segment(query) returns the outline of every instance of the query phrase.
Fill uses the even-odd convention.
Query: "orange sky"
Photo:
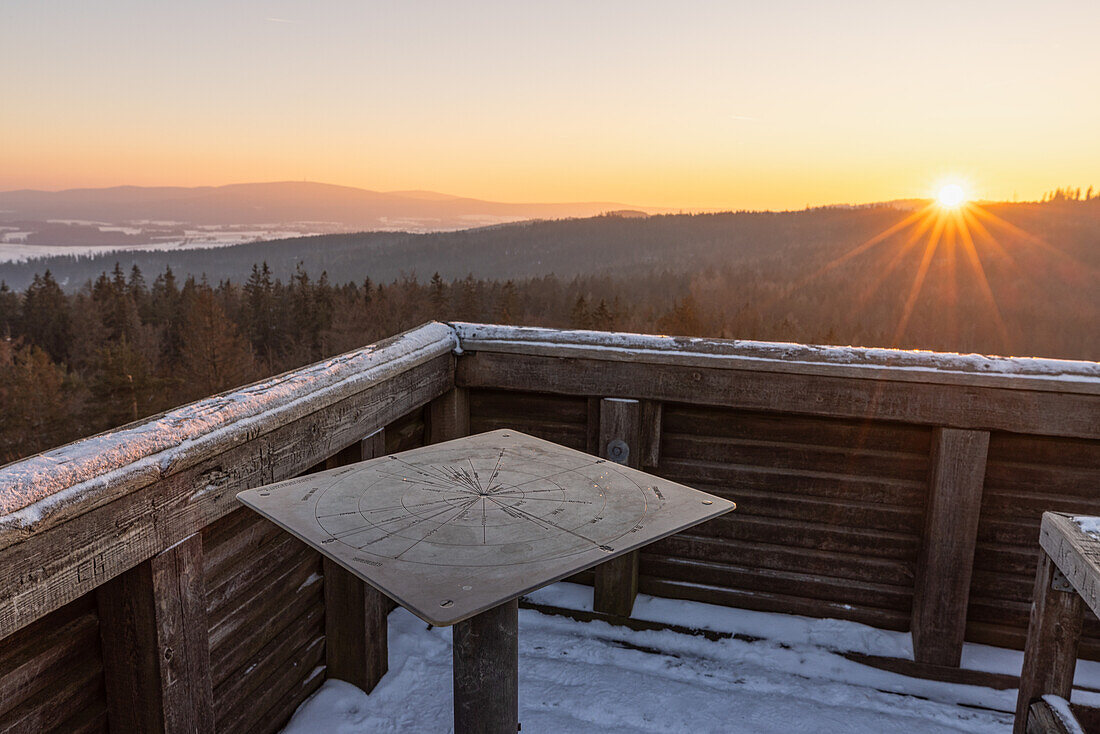
[[[601,200],[671,207],[787,208],[929,195],[947,177],[967,180],[974,195],[986,198],[1035,198],[1052,187],[1100,184],[1099,4],[1092,0],[973,2],[649,2],[255,2],[13,1],[0,8],[0,189],[120,185],[196,185],[304,179],[382,190],[422,188],[503,201]]]

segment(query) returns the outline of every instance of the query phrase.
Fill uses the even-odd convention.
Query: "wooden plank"
[[[768,494],[853,500],[867,504],[893,505],[914,508],[923,513],[928,480],[916,481],[799,469],[733,465],[680,459],[665,454],[658,474],[690,484],[726,485],[732,491],[753,490],[764,496]]]
[[[326,677],[344,680],[367,692],[371,691],[385,673],[388,667],[387,646],[387,608],[381,593],[326,557],[323,561],[325,606],[326,666]],[[385,452],[385,429],[380,429],[335,458],[330,468],[382,456]]]
[[[596,611],[622,617],[629,617],[638,591],[639,555],[638,551],[633,551],[594,567],[594,596],[593,607]]]
[[[599,455],[600,451],[599,445],[600,441],[600,406],[601,402],[600,398],[590,397],[586,399],[586,409],[587,414],[585,426],[586,426],[586,452],[593,455]]]
[[[1030,705],[1046,694],[1054,694],[1070,700],[1084,605],[1080,596],[1072,591],[1060,591],[1052,587],[1057,566],[1047,553],[1042,550],[1036,574],[1034,591],[1015,715],[1013,734],[1024,734]]]
[[[323,607],[321,560],[312,553],[305,553],[305,561],[297,562],[286,572],[276,577],[267,590],[259,587],[255,594],[225,618],[221,624],[211,629],[211,661],[216,684],[244,667],[247,660],[254,656],[272,636],[278,635],[290,620],[297,618],[312,606]]]
[[[915,658],[918,662],[944,666],[959,666],[967,617],[967,609],[978,529],[989,437],[989,432],[936,428],[933,435],[930,484],[924,535],[918,560],[912,612],[912,634]]]
[[[470,416],[468,391],[463,388],[453,388],[429,403],[429,428],[428,443],[436,443],[470,435]]]
[[[1085,467],[1051,464],[1041,465],[1019,461],[1013,462],[1001,460],[990,463],[988,469],[988,481],[990,486],[1006,493],[1025,492],[1040,496],[1055,495],[1071,498],[1083,505],[1096,501],[1097,478],[1100,474],[1100,468]]]
[[[283,729],[290,717],[302,702],[314,693],[324,683],[323,668],[318,667],[282,694],[277,704],[266,712],[262,720],[257,727],[250,730],[246,734],[275,734]]]
[[[779,442],[848,448],[906,452],[926,457],[930,454],[931,428],[924,426],[757,411],[749,411],[697,405],[672,404],[664,406],[664,428],[667,432],[739,439],[764,439]]]
[[[1062,719],[1049,704],[1041,700],[1031,704],[1029,708],[1025,734],[1071,734],[1079,728],[1070,729]]]
[[[518,731],[518,598],[512,600],[453,625],[453,668],[454,728],[455,734],[501,734]]]
[[[457,364],[456,383],[469,388],[491,387],[518,390],[538,384],[540,391],[572,395],[627,394],[634,398],[845,418],[866,419],[981,430],[1002,430],[1043,435],[1100,438],[1100,395],[903,381],[899,373],[876,379],[793,373],[771,373],[758,370],[714,368],[539,355],[480,352],[466,354]]]
[[[264,685],[249,699],[239,700],[225,712],[218,722],[219,731],[231,734],[236,732],[249,733],[264,730],[278,730],[287,723],[283,718],[272,720],[268,713],[274,709],[281,709],[289,693],[300,688],[302,681],[313,680],[315,675],[320,678],[319,672],[324,662],[325,638],[318,637],[307,642],[303,648],[296,650],[291,663],[284,666],[264,681]],[[301,703],[305,696],[296,697],[296,705]]]
[[[385,453],[395,453],[422,446],[426,444],[426,433],[425,410],[423,405],[390,423],[385,426]]]
[[[329,559],[324,557],[326,625],[326,677],[347,681],[369,693],[386,672],[388,667],[387,626],[388,607],[382,594]]]
[[[264,686],[267,680],[295,663],[295,654],[305,641],[309,642],[325,639],[324,620],[324,610],[319,606],[311,606],[276,635],[267,640],[265,645],[253,656],[247,659],[244,667],[248,674],[230,675],[214,686],[215,717],[220,721],[226,716],[228,711],[243,701],[252,699],[254,691]]]
[[[471,415],[470,432],[474,434],[503,429],[519,431],[561,445],[581,451],[588,451],[586,431],[584,425],[579,425],[538,420],[536,416],[531,416],[524,420],[517,420],[506,417],[491,417],[479,416]]]
[[[0,551],[0,638],[89,591],[239,507],[235,495],[241,490],[293,477],[339,449],[406,414],[411,406],[422,405],[452,385],[451,355],[444,355],[366,388],[362,392],[208,458],[195,465],[143,487],[58,526],[51,527]]]
[[[60,671],[69,676],[82,667],[100,668],[98,643],[99,633],[93,595],[89,595],[73,602],[4,639],[0,645],[0,730],[8,712],[44,688],[55,684]]]
[[[562,359],[596,359],[609,362],[696,367],[719,367],[766,373],[791,373],[866,379],[881,378],[972,387],[1003,386],[1013,389],[1100,394],[1100,366],[1093,362],[1063,361],[1052,371],[1050,361],[1021,358],[981,357],[943,353],[844,347],[829,347],[722,339],[664,336],[461,323],[453,323],[464,353],[491,353],[536,355]]]
[[[1039,466],[1070,467],[1090,468],[1094,470],[1100,470],[1100,441],[1095,441],[1065,438],[1053,438],[1007,433],[996,433],[991,436],[990,451],[990,463],[1005,462],[1013,463],[1023,462]]]
[[[214,732],[214,720],[202,556],[201,535],[195,534],[97,589],[104,676],[106,685],[110,726],[113,730],[156,732]]]
[[[303,548],[298,540],[283,533],[283,537],[276,542],[264,547],[260,553],[239,555],[234,573],[218,586],[207,589],[207,614],[212,627],[217,627],[253,594],[264,592],[275,578],[303,559]]]
[[[840,527],[856,527],[888,531],[919,533],[923,513],[914,507],[869,503],[829,498],[807,497],[787,493],[752,490],[734,486],[717,485],[704,481],[689,481],[669,471],[661,474],[674,481],[679,481],[712,494],[738,502],[738,511],[748,515],[805,521]]]
[[[642,431],[642,406],[637,400],[614,398],[606,398],[600,401],[599,435],[599,456],[635,469],[640,468],[643,448]],[[595,611],[626,617],[630,616],[638,590],[638,551],[634,551],[595,567],[594,598],[593,607]]]
[[[582,426],[587,422],[589,398],[538,393],[536,385],[531,385],[523,392],[496,390],[470,390],[469,398],[471,415],[497,416],[513,419],[533,418]]]
[[[24,734],[44,732],[70,732],[66,720],[75,712],[83,710],[96,717],[103,712],[102,673],[97,667],[80,666],[67,675],[61,676],[0,718],[0,734]]]
[[[747,591],[679,580],[659,578],[643,574],[639,575],[639,592],[656,596],[684,599],[712,604],[755,610],[807,616],[851,620],[883,629],[905,631],[909,623],[909,615],[903,612],[844,603],[802,598],[786,594]]]
[[[845,579],[816,573],[811,570],[769,569],[751,565],[708,559],[657,556],[642,552],[640,564],[640,575],[727,588],[747,592],[766,592],[837,604],[855,604],[907,613],[910,608],[912,592],[908,587],[870,581]]]
[[[766,571],[790,571],[817,575],[823,580],[837,579],[875,584],[886,584],[906,590],[911,595],[913,577],[912,566],[904,561],[820,550],[816,548],[802,548],[783,545],[776,542],[759,542],[740,538],[712,538],[696,535],[693,528],[690,533],[680,533],[646,547],[645,553],[654,557],[690,559],[726,563]]]
[[[205,462],[212,455],[220,454],[352,398],[426,364],[442,361],[445,373],[453,374],[454,332],[444,324],[425,325],[365,347],[216,396],[212,396],[129,425],[0,467],[0,482],[5,490],[0,496],[0,549],[137,490]],[[223,473],[211,472],[202,487],[214,492],[226,478]],[[351,441],[332,443],[322,457],[330,455]]]
[[[642,402],[642,444],[640,467],[648,470],[659,467],[662,443],[663,403],[655,401],[647,400]]]
[[[959,668],[955,666],[942,666],[894,657],[880,656],[854,652],[842,652],[844,658],[870,667],[914,678],[921,678],[968,686],[979,686],[999,690],[1016,690],[1019,685],[1019,678],[1014,675]]]
[[[386,673],[388,662],[386,641],[388,605],[383,594],[330,559],[324,558],[324,653],[326,657],[326,677],[344,680],[369,693]],[[348,453],[342,459],[344,464],[384,456],[386,449],[385,429],[379,429],[355,445],[355,454]]]
[[[703,461],[738,466],[755,466],[793,471],[804,470],[847,475],[884,477],[926,482],[928,475],[928,457],[901,452],[845,447],[831,447],[764,440],[730,439],[679,434],[666,434],[664,444],[667,454],[681,460]]]
[[[910,534],[853,527],[849,528],[820,525],[809,521],[775,520],[771,518],[732,513],[692,528],[691,534],[719,539],[724,543],[739,542],[757,544],[774,544],[782,548],[811,550],[816,552],[851,554],[861,561],[865,559],[886,559],[900,561],[900,567],[908,569],[906,573],[911,582],[914,577],[913,570],[919,546],[919,539]],[[674,537],[685,537],[682,533]]]
[[[243,507],[203,528],[204,561],[208,594],[223,584],[233,576],[238,574],[242,559],[264,553],[270,548],[278,544],[282,538],[282,530],[272,523]]]
[[[1044,512],[1040,532],[1040,544],[1092,612],[1100,617],[1100,541],[1084,533],[1070,517],[1050,512]]]

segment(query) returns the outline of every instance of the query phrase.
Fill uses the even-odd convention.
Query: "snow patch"
[[[1086,516],[1076,516],[1071,519],[1076,523],[1083,533],[1090,535],[1095,539],[1100,540],[1100,517]]]
[[[857,623],[796,617],[639,595],[633,617],[740,635],[716,640],[669,630],[637,631],[600,622],[583,623],[526,609],[520,611],[520,716],[524,732],[609,732],[620,734],[677,731],[756,733],[811,731],[942,733],[950,732],[1009,733],[1017,692],[911,678],[862,665],[842,657],[841,650],[912,658],[908,634],[877,630]],[[369,695],[342,681],[329,680],[299,708],[284,731],[289,734],[323,731],[339,734],[370,732],[447,731],[452,727],[451,629],[431,627],[401,608],[389,616],[390,670]],[[530,601],[578,609],[591,609],[591,588],[561,582],[531,594]],[[999,660],[1010,667],[993,672],[1018,673],[1018,658],[1014,653]],[[1088,676],[1091,686],[1100,680],[1095,665]]]
[[[1049,705],[1064,726],[1070,734],[1085,734],[1084,730],[1080,725],[1073,714],[1068,701],[1061,697],[1051,694],[1047,694],[1042,696],[1043,701]]]
[[[322,580],[323,576],[315,571],[301,583],[296,592],[300,592],[317,582]]]

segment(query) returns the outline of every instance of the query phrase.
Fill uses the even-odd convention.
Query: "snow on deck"
[[[912,658],[909,634],[877,630],[857,623],[758,612],[638,595],[634,618],[717,632],[726,638],[712,641],[703,636],[669,630],[639,631],[598,621],[586,623],[521,608],[519,620],[520,718],[524,732],[564,734],[599,731],[617,734],[682,731],[740,734],[803,731],[859,734],[968,732],[978,734],[1011,731],[1016,692],[930,681],[886,672],[847,660],[838,652],[847,651]],[[343,681],[330,680],[298,709],[283,733],[447,732],[452,729],[451,628],[431,628],[404,609],[396,609],[389,617],[389,671],[370,695]],[[1019,674],[1022,653],[967,644],[962,664],[970,669]],[[591,588],[561,582],[527,596],[531,601],[573,609],[591,610]],[[1077,682],[1100,683],[1100,664],[1080,662]],[[1097,706],[1100,696],[1075,694],[1075,701]],[[734,634],[759,640],[734,639]]]

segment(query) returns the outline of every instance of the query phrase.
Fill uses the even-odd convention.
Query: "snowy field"
[[[841,732],[853,734],[969,732],[976,734],[1011,731],[1016,692],[935,682],[893,674],[851,662],[837,653],[847,651],[912,658],[909,634],[876,630],[856,623],[762,613],[639,595],[633,617],[719,633],[727,637],[712,641],[703,636],[667,630],[637,631],[600,622],[583,623],[530,610],[520,609],[520,717],[523,732],[636,734],[677,731],[746,733]],[[287,734],[393,732],[446,732],[452,730],[451,628],[432,628],[401,608],[389,617],[389,672],[370,695],[342,681],[329,681],[300,707],[283,732]],[[967,644],[962,666],[992,672],[1019,673],[1022,653]],[[532,602],[575,609],[591,609],[591,588],[561,582],[526,597]],[[1100,664],[1080,663],[1077,681],[1093,687],[1100,681]],[[1075,695],[1075,700],[1092,705],[1100,703],[1096,695]],[[731,635],[761,639],[747,642]]]
[[[310,236],[324,232],[289,230],[257,230],[221,232],[200,230],[188,230],[183,238],[160,238],[156,241],[136,244],[86,245],[28,245],[18,240],[10,241],[0,240],[0,263],[19,263],[34,259],[61,256],[91,257],[97,255],[112,253],[145,252],[175,250],[175,251],[226,247],[255,242],[288,238]],[[25,235],[29,233],[17,232],[13,235]]]

